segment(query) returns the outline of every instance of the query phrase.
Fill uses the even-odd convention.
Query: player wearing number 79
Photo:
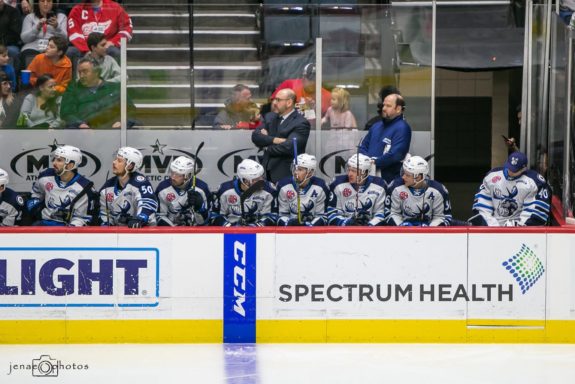
[[[112,171],[115,176],[107,180],[100,191],[100,219],[103,226],[127,226],[131,228],[138,228],[156,225],[156,213],[158,205],[153,189],[146,177],[137,172],[143,162],[143,157],[140,151],[131,147],[122,147],[117,152],[112,164]]]

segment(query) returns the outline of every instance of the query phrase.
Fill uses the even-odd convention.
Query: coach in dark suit
[[[310,124],[299,112],[295,110],[296,96],[292,89],[283,89],[277,92],[276,96],[272,101],[272,112],[265,115],[264,124],[256,129],[252,134],[252,142],[257,146],[264,149],[263,165],[266,170],[267,179],[275,183],[282,178],[291,175],[291,166],[294,154],[293,147],[293,138],[297,138],[297,154],[304,153],[309,135],[310,131]]]

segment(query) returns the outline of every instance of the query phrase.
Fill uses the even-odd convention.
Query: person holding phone
[[[34,2],[33,6],[34,12],[27,15],[24,19],[20,37],[24,44],[21,51],[21,63],[26,69],[35,56],[45,51],[48,45],[49,39],[54,36],[59,36],[67,39],[67,17],[61,13],[55,13],[53,9],[53,0],[39,0]]]

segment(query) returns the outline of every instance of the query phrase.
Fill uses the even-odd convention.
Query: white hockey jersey
[[[507,171],[503,168],[495,168],[487,174],[475,197],[473,207],[474,213],[479,215],[484,221],[483,225],[494,226],[509,226],[517,225],[522,226],[545,225],[548,219],[550,207],[550,189],[543,176],[532,170],[525,171],[521,176],[512,179],[508,178]]]
[[[451,206],[447,189],[439,182],[432,180],[426,180],[427,188],[417,189],[405,186],[401,177],[397,177],[389,186],[385,207],[388,217],[387,221],[389,225],[399,226],[408,224],[418,226],[449,226],[452,219]]]
[[[317,177],[313,176],[309,181],[306,187],[299,191],[300,197],[299,201],[300,213],[303,225],[312,226],[317,226],[326,225],[327,222],[326,213],[329,191],[325,182]],[[278,225],[284,226],[288,224],[289,220],[298,218],[298,206],[297,191],[292,177],[290,176],[279,181],[277,185],[278,195]]]
[[[170,180],[166,179],[160,183],[156,189],[156,196],[158,200],[159,206],[157,221],[161,221],[172,226],[203,225],[207,223],[212,198],[207,184],[200,179],[196,179],[196,186],[195,190],[202,196],[203,204],[200,210],[193,212],[189,206],[187,193],[192,187],[192,183],[188,183],[189,185],[184,189],[173,187]]]
[[[342,175],[335,178],[330,185],[330,199],[328,209],[328,225],[347,225],[346,220],[352,218],[359,218],[366,225],[382,225],[385,219],[384,210],[384,206],[386,195],[383,179],[373,176],[368,176],[364,184],[360,186],[358,192],[350,182],[347,175]]]
[[[14,226],[16,221],[21,219],[22,212],[24,208],[24,201],[23,197],[15,192],[9,188],[6,188],[0,195],[0,226]]]
[[[87,187],[91,190],[90,181],[78,173],[67,183],[62,182],[61,178],[57,176],[54,169],[50,168],[41,172],[39,175],[38,180],[33,183],[31,197],[33,199],[37,199],[44,202],[44,207],[41,212],[42,219],[48,225],[60,225],[83,226],[88,225],[91,220],[89,213],[90,205],[89,193],[85,193],[71,206],[76,196]],[[69,222],[66,221],[69,216]]]
[[[156,224],[156,220],[155,215],[158,208],[158,204],[151,185],[144,175],[139,174],[141,173],[133,172],[124,188],[120,188],[117,177],[113,177],[106,181],[100,192],[100,215],[101,225],[120,226],[127,226],[128,220],[142,214],[148,217],[147,225],[152,226]]]
[[[243,221],[242,218],[242,210],[240,206],[240,197],[242,193],[239,184],[239,180],[235,179],[224,183],[220,186],[214,201],[212,224],[220,226],[242,225],[259,226],[275,226],[277,221],[276,208],[276,191],[272,185],[266,181],[263,189],[254,193],[244,201]]]

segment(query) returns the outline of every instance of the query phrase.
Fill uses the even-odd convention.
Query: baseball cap
[[[309,63],[304,67],[302,75],[303,77],[304,78],[308,80],[315,81],[316,68],[314,63]]]
[[[521,152],[513,152],[508,158],[504,166],[509,170],[515,173],[521,170],[525,167],[527,166],[527,158],[525,154]]]

